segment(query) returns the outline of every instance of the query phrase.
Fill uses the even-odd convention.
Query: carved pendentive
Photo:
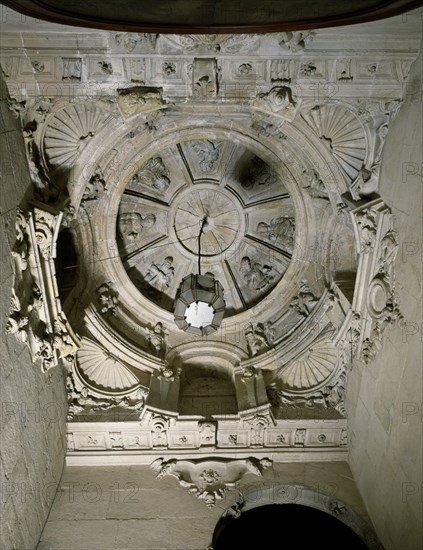
[[[138,418],[142,415],[148,394],[146,388],[138,387],[135,392],[130,389],[116,388],[113,390],[90,381],[89,385],[85,385],[86,376],[84,380],[78,375],[77,378],[75,372],[71,370],[67,379],[68,405],[68,421],[75,421],[78,415],[91,415],[101,418],[117,410],[121,419],[127,414],[131,415],[129,419],[134,420],[138,415]],[[84,348],[88,356],[88,363],[85,363],[85,355],[78,359],[78,370],[82,365],[90,363],[92,367],[99,355],[99,347],[93,348],[94,344],[86,339],[84,340]],[[104,379],[104,373],[109,381],[111,373],[104,372],[100,375],[100,379]],[[102,365],[97,361],[98,366],[95,376],[96,378]],[[77,446],[75,441],[72,450]],[[120,364],[118,370],[124,365]],[[127,374],[122,374],[125,379]],[[108,366],[112,368],[110,362]],[[104,350],[100,350],[105,354]],[[124,395],[121,394],[125,391]]]
[[[83,337],[81,347],[77,354],[77,363],[80,370],[89,382],[95,386],[113,391],[120,391],[129,389],[137,385],[138,381],[137,377],[120,361],[115,357],[95,343]]]
[[[162,458],[157,459],[151,464],[151,468],[156,472],[156,476],[159,480],[168,475],[176,477],[180,485],[205,503],[208,508],[213,508],[218,500],[221,500],[227,491],[236,487],[236,483],[248,472],[259,476],[263,475],[264,470],[272,466],[273,461],[267,458],[259,459],[249,457],[241,460],[227,460],[223,459],[209,460],[183,460],[171,459],[166,461]]]
[[[367,154],[365,133],[362,125],[359,119],[355,114],[345,107],[341,105],[317,105],[307,112],[302,113],[303,118],[327,148],[333,157],[340,169],[346,183],[349,185],[353,182],[362,166]]]
[[[328,379],[325,385],[316,391],[311,386],[310,391],[304,393],[304,387],[300,393],[296,393],[291,387],[288,392],[286,389],[280,387],[280,383],[274,383],[267,387],[268,397],[274,408],[279,408],[283,411],[295,409],[302,411],[310,410],[312,409],[322,411],[336,411],[341,417],[346,417],[345,401],[345,397],[347,377],[345,367],[341,367],[335,377],[331,377],[331,373],[328,374]],[[342,441],[339,445],[345,445],[347,441]]]
[[[279,378],[284,387],[291,390],[303,390],[311,388],[320,384],[332,374],[337,365],[338,353],[336,348],[328,335],[324,333],[312,343],[310,347],[304,351],[292,362],[281,369]]]
[[[69,105],[56,112],[47,122],[44,135],[44,153],[49,165],[54,168],[58,167],[70,169],[76,164],[79,156],[93,137],[108,123],[111,117],[110,112],[105,111],[90,103]]]

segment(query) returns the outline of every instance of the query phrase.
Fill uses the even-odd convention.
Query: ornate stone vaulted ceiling
[[[418,33],[401,35],[401,28],[375,26],[372,32],[359,27],[340,34],[333,30],[265,35],[160,35],[81,31],[48,36],[27,32],[24,49],[14,49],[22,37],[11,31],[2,53],[2,67],[10,90],[10,108],[21,118],[35,197],[17,216],[16,276],[8,330],[29,345],[35,365],[46,371],[61,362],[68,368],[68,457],[113,456],[152,464],[160,477],[171,471],[191,487],[206,486],[198,495],[211,507],[224,489],[249,470],[259,475],[272,461],[345,459],[349,448],[344,396],[353,356],[371,363],[389,326],[402,321],[393,266],[398,246],[395,219],[378,194],[379,170],[386,134],[401,104],[409,68],[417,53]],[[198,270],[198,233],[203,219],[208,218],[202,241],[201,271],[212,273],[224,288],[226,311],[220,330],[202,339],[177,329],[172,308],[181,279]],[[52,58],[51,47],[61,54]]]

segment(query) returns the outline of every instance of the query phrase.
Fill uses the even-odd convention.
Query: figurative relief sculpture
[[[208,172],[214,169],[215,165],[219,159],[221,150],[220,144],[214,142],[210,140],[206,140],[202,141],[198,140],[191,143],[191,147],[195,152],[199,159],[199,166],[203,172]]]
[[[258,185],[258,187],[271,185],[277,182],[278,177],[264,161],[255,155],[248,166],[247,172],[245,176],[242,181],[242,187],[246,189],[255,189]]]
[[[119,214],[118,225],[119,232],[123,240],[129,244],[131,244],[138,240],[143,231],[150,229],[156,224],[156,216],[150,212],[145,215],[133,212]]]
[[[171,256],[167,256],[161,263],[152,263],[146,272],[144,277],[144,281],[153,287],[160,292],[166,292],[170,286],[172,282],[174,277],[175,269],[172,264],[173,264],[173,259]]]
[[[260,236],[260,237],[273,243],[282,243],[291,247],[293,246],[295,233],[295,222],[293,217],[278,217],[270,220],[270,223],[263,222],[259,222],[257,226],[257,232]]]
[[[261,291],[267,288],[275,279],[277,275],[273,267],[265,264],[263,265],[246,256],[242,258],[240,268],[240,273],[248,288],[255,291]]]
[[[160,193],[165,193],[170,186],[169,171],[164,164],[161,157],[155,157],[148,160],[137,174],[134,175],[130,183],[142,191],[144,186],[148,188],[156,190]]]

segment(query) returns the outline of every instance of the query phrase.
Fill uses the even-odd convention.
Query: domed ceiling
[[[212,273],[225,289],[226,317],[244,311],[259,301],[273,289],[283,277],[293,253],[295,237],[295,219],[293,202],[279,176],[255,153],[238,144],[226,140],[204,139],[180,142],[160,151],[160,155],[149,159],[130,180],[123,193],[119,208],[117,234],[119,252],[131,281],[147,298],[168,311],[172,310],[179,282],[190,273],[197,273],[200,253],[202,273]],[[205,223],[199,250],[199,233],[204,219]]]
[[[370,364],[380,347],[384,333],[402,318],[396,299],[394,263],[399,243],[392,214],[378,195],[379,171],[387,130],[400,105],[410,59],[409,46],[401,59],[384,56],[384,36],[342,37],[358,49],[353,60],[338,58],[339,42],[303,30],[300,35],[196,36],[116,34],[95,58],[90,35],[82,36],[83,53],[63,58],[55,74],[66,91],[77,90],[71,97],[46,93],[10,101],[10,107],[21,118],[30,174],[34,185],[34,201],[17,215],[14,255],[16,276],[7,332],[28,343],[35,364],[45,371],[60,364],[68,369],[69,422],[68,453],[130,454],[146,461],[180,452],[208,457],[212,451],[223,459],[253,453],[265,462],[247,463],[256,472],[268,465],[267,456],[296,454],[304,459],[346,458],[347,438],[345,392],[352,356]],[[223,287],[226,306],[222,323],[213,334],[197,336],[178,328],[172,311],[182,279],[199,271],[212,274]],[[377,64],[369,53],[376,43],[381,50]],[[33,68],[49,67],[47,58],[34,60]],[[91,96],[84,85],[96,82],[98,95]],[[5,68],[15,74],[14,57]]]

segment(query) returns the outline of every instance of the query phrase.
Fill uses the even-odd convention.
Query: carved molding
[[[356,356],[368,363],[373,360],[381,347],[384,334],[389,326],[402,322],[403,318],[396,297],[396,290],[395,261],[399,246],[398,236],[393,227],[393,216],[390,209],[379,198],[375,200],[357,208],[351,214],[356,234],[357,252],[359,256],[359,262],[356,289],[352,305],[354,313],[350,335]]]
[[[79,346],[79,341],[71,328],[61,307],[57,288],[54,259],[56,253],[55,244],[61,221],[62,213],[57,214],[41,205],[34,205],[26,212],[17,210],[16,221],[16,241],[11,254],[14,259],[15,277],[9,317],[6,329],[6,334],[15,334],[18,339],[28,345],[34,364],[38,364],[43,372],[55,366],[62,360],[67,368],[73,363],[74,356]]]
[[[336,518],[352,529],[365,543],[370,550],[382,550],[382,546],[373,528],[347,504],[332,494],[327,494],[319,489],[300,485],[266,484],[257,483],[253,487],[245,489],[232,505],[223,512],[222,517],[226,520],[234,520],[244,513],[257,507],[276,504],[295,504],[314,508],[322,511]]]
[[[212,422],[192,420],[188,417],[165,416],[158,413],[158,409],[150,405],[152,392],[156,391],[152,384],[148,396],[144,387],[121,395],[107,396],[86,386],[80,380],[74,381],[68,381],[69,403],[68,432],[73,434],[73,447],[68,451],[85,452],[89,438],[98,440],[97,449],[107,452],[112,449],[109,437],[109,432],[120,432],[123,441],[122,452],[128,454],[135,450],[142,451],[148,456],[159,450],[168,456],[177,451],[194,452],[209,456],[210,452],[239,456],[249,452],[268,452],[288,453],[296,452],[299,447],[305,452],[319,452],[346,453],[348,448],[348,436],[345,418],[339,418],[330,422],[326,419],[302,420],[274,420],[267,407],[257,407],[245,412],[242,418],[219,419]],[[132,443],[134,437],[138,437],[138,443],[135,447]],[[90,416],[97,421],[90,422]],[[165,382],[170,386],[174,382]]]

